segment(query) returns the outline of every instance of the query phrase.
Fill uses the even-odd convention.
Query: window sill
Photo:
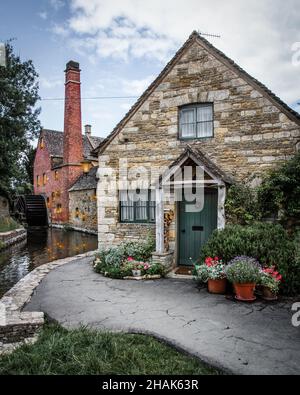
[[[135,225],[150,226],[148,225],[152,226],[155,226],[155,222],[126,222],[122,221],[121,223],[119,220],[118,224],[121,225]]]
[[[213,136],[208,136],[206,137],[195,137],[187,138],[179,137],[178,140],[181,141],[192,141],[205,140],[212,139],[215,137]]]

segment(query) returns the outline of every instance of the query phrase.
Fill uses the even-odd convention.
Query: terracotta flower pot
[[[277,294],[273,293],[270,289],[264,286],[262,288],[262,296],[264,300],[271,301],[277,300],[278,298]]]
[[[253,301],[257,298],[254,295],[255,284],[254,283],[250,283],[240,284],[235,283],[234,285],[234,289],[236,293],[236,299],[242,301]]]
[[[208,282],[208,292],[214,294],[225,294],[226,290],[226,279],[221,279],[213,280],[209,279]]]

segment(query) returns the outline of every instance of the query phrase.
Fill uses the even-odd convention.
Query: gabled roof
[[[198,148],[192,148],[191,146],[187,145],[185,149],[182,153],[174,162],[169,165],[168,169],[165,174],[160,177],[159,182],[160,184],[165,177],[169,178],[171,174],[173,168],[175,172],[177,167],[181,167],[187,161],[185,160],[191,159],[196,165],[203,166],[205,171],[209,172],[212,177],[217,179],[222,182],[228,184],[233,184],[235,181],[234,177],[228,174],[223,171],[206,155]]]
[[[292,109],[270,90],[263,84],[251,76],[231,59],[215,47],[195,30],[158,76],[140,97],[123,118],[115,127],[111,133],[103,140],[95,150],[95,153],[99,153],[103,151],[107,145],[118,133],[141,106],[174,66],[188,48],[196,42],[205,49],[212,55],[232,70],[251,85],[265,97],[271,101],[273,105],[277,107],[282,112],[290,119],[299,125],[300,125],[300,114]]]
[[[42,131],[44,138],[45,143],[49,152],[50,156],[59,158],[63,158],[63,132],[59,131],[51,130],[47,129],[43,129]],[[82,135],[83,145],[84,157],[88,159],[95,159],[95,154],[93,154],[93,150],[104,140],[102,138],[93,136]]]
[[[70,192],[74,191],[85,190],[96,189],[97,187],[97,180],[96,176],[98,168],[99,167],[92,167],[89,172],[88,174],[82,174],[73,185],[69,190]]]

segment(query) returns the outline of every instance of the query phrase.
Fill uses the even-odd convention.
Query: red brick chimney
[[[82,141],[81,118],[81,98],[80,75],[79,63],[73,61],[69,61],[66,66],[65,93],[65,102],[64,125],[63,155],[64,165],[70,165],[79,164],[83,159],[83,146]]]
[[[69,189],[79,177],[82,173],[81,161],[83,160],[83,148],[81,124],[81,96],[79,63],[73,61],[69,61],[66,66],[65,95],[64,131],[63,142],[63,172],[62,176],[63,183],[61,193],[62,210],[61,217],[61,222],[65,223],[69,222]]]

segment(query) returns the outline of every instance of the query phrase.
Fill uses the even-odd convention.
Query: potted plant
[[[254,292],[256,284],[259,282],[260,278],[261,267],[257,260],[251,257],[245,256],[238,256],[231,260],[227,266],[225,270],[226,275],[228,280],[233,283],[234,288],[236,295],[236,299],[238,300],[250,302],[255,300]]]
[[[226,290],[226,281],[225,266],[222,262],[218,257],[213,258],[207,257],[204,265],[197,266],[196,271],[196,275],[199,280],[203,282],[207,282],[208,286],[208,292],[215,294],[224,294]]]
[[[147,262],[143,262],[134,260],[132,257],[128,257],[127,260],[127,264],[128,262],[130,266],[132,271],[132,275],[135,277],[141,277],[142,275],[142,271],[147,271],[150,267],[149,263]]]
[[[279,289],[282,278],[278,271],[275,270],[275,267],[269,267],[271,268],[266,268],[262,269],[260,280],[260,284],[262,292],[262,295],[263,299],[270,301],[277,300],[278,298]]]

